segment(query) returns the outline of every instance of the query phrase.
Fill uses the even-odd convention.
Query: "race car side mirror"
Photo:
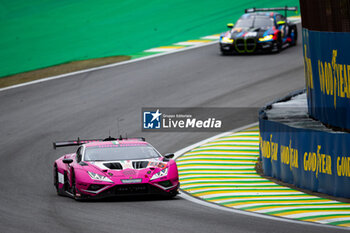
[[[174,154],[172,153],[167,153],[169,154],[165,154],[164,157],[168,159],[170,159],[174,157]]]
[[[278,21],[277,24],[278,25],[280,26],[285,24],[287,22],[283,21]]]
[[[63,159],[62,162],[66,164],[69,164],[73,162],[73,159]]]
[[[229,28],[233,28],[234,24],[232,23],[228,23],[227,26]]]

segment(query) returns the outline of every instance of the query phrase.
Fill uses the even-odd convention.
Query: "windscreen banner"
[[[350,197],[350,135],[346,133],[336,133],[324,132],[299,128],[294,128],[278,122],[266,120],[261,117],[259,120],[260,136],[260,157],[262,161],[263,171],[265,175],[273,177],[301,188],[341,197]]]
[[[302,28],[303,42],[303,49],[306,85],[308,100],[308,111],[311,116],[325,124],[342,129],[350,130],[350,42],[350,32],[334,32],[314,31]]]

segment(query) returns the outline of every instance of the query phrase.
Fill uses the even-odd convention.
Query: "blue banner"
[[[350,197],[350,134],[344,133],[333,133],[290,127],[281,123],[267,120],[260,117],[259,121],[260,135],[260,157],[262,161],[264,174],[294,185],[301,188],[341,197]]]
[[[346,32],[326,32],[314,31],[303,28],[302,34],[303,36],[303,50],[305,70],[306,85],[308,97],[308,102],[309,114],[313,117],[328,125],[350,130],[350,42],[350,33]]]

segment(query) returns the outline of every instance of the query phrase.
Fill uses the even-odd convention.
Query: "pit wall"
[[[350,197],[350,146],[350,135],[345,133],[330,133],[313,130],[290,127],[282,123],[269,120],[265,118],[265,109],[270,107],[266,106],[260,113],[259,119],[260,139],[260,158],[262,161],[263,171],[265,175],[270,176],[304,189],[341,197]]]
[[[320,121],[329,126],[346,130],[350,130],[350,32],[350,0],[333,1],[329,0],[300,0],[302,23],[303,49],[305,73],[308,102],[308,109],[310,116]]]

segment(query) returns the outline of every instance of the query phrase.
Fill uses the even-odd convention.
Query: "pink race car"
[[[109,137],[103,140],[84,140],[57,142],[54,143],[54,148],[68,146],[79,146],[76,153],[66,154],[55,161],[54,166],[54,185],[59,195],[72,197],[77,200],[92,199],[98,199],[108,197],[135,195],[158,194],[174,197],[178,194],[179,184],[177,165],[173,159],[174,154],[168,154],[163,157],[157,150],[142,138],[136,138],[132,139],[122,138],[117,139]]]

